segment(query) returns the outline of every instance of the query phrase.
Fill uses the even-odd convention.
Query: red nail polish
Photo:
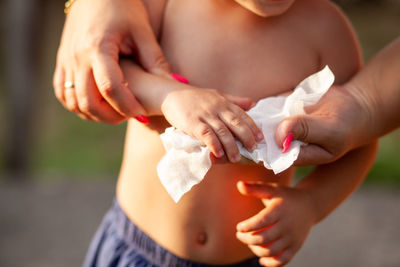
[[[282,153],[288,152],[286,151],[288,150],[293,139],[293,135],[291,132],[286,138],[284,141],[282,151]]]
[[[150,120],[148,119],[149,118],[143,115],[139,115],[139,116],[134,117],[140,122],[146,124],[150,123]]]
[[[183,83],[188,84],[189,82],[186,78],[180,75],[173,73],[171,73],[171,77],[179,82]]]

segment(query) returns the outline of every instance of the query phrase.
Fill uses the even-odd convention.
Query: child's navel
[[[197,235],[196,241],[197,243],[198,244],[203,246],[204,245],[207,243],[207,233],[203,230],[201,230]]]

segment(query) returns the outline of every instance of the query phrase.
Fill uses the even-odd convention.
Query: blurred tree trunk
[[[38,90],[37,86],[38,68],[38,63],[37,48],[34,44],[40,44],[40,38],[38,30],[42,16],[41,0],[7,0],[3,4],[4,8],[3,13],[6,22],[4,35],[3,54],[5,65],[5,78],[6,114],[7,127],[5,130],[5,148],[4,153],[5,167],[7,171],[14,175],[10,177],[25,177],[29,169],[30,154],[33,136],[33,108]]]

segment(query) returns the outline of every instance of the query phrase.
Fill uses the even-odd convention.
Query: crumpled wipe
[[[327,65],[324,69],[310,76],[301,82],[289,96],[268,97],[261,100],[251,109],[247,113],[262,131],[265,137],[263,141],[259,142],[256,149],[252,152],[247,151],[238,140],[237,143],[241,155],[257,163],[263,163],[266,168],[272,170],[276,175],[290,167],[297,158],[300,151],[300,146],[306,144],[296,140],[292,142],[290,148],[286,153],[282,153],[275,141],[275,134],[277,126],[282,120],[290,116],[305,113],[304,108],[311,105],[316,104],[332,85],[334,81],[334,75]],[[166,151],[166,155],[162,158],[157,167],[157,171],[161,182],[175,202],[178,202],[181,197],[195,185],[201,182],[208,171],[211,167],[210,150],[199,140],[188,135],[173,127],[170,127],[160,136]]]

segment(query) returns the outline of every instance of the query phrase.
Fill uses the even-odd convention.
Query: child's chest
[[[251,97],[255,100],[269,96],[283,93],[294,88],[300,81],[320,68],[318,56],[309,41],[298,31],[282,21],[265,19],[254,15],[231,1],[230,2],[206,0],[170,0],[165,12],[161,41],[162,47],[173,71],[187,77],[191,83],[196,86],[217,89],[223,92]]]

